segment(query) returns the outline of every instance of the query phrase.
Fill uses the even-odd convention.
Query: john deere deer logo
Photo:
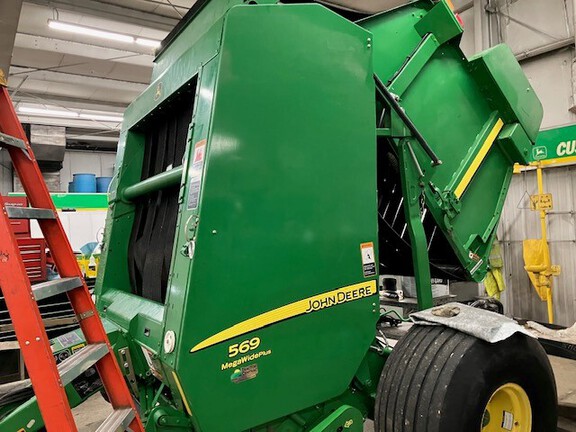
[[[535,160],[539,160],[546,159],[548,155],[547,152],[547,148],[544,146],[541,146],[533,148],[533,159]]]
[[[154,97],[154,101],[158,101],[162,96],[163,92],[163,83],[161,82],[159,82],[156,88]]]

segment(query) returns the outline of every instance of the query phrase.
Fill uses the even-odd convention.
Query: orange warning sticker
[[[363,273],[365,278],[371,277],[376,275],[375,255],[373,242],[369,242],[360,244]]]
[[[193,163],[198,163],[203,161],[204,160],[206,145],[206,140],[203,140],[195,144],[194,155]]]
[[[199,203],[202,178],[204,167],[204,162],[206,154],[206,140],[204,139],[195,144],[191,168],[188,196],[188,210],[192,210],[198,208]]]

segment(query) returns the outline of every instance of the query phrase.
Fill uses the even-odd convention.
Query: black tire
[[[532,410],[532,432],[554,432],[557,427],[557,396],[553,372],[545,352],[537,341],[522,334],[517,334],[500,343],[490,344],[455,330],[439,326],[421,326],[415,325],[397,344],[383,369],[378,388],[375,410],[376,432],[480,432],[485,408],[494,392],[504,384],[513,383],[522,387],[528,396]]]

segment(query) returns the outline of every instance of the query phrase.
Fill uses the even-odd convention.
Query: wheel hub
[[[532,409],[528,395],[522,387],[513,383],[508,383],[497,389],[492,395],[485,409],[480,432],[531,432],[532,426]]]

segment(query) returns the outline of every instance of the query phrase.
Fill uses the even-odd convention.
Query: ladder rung
[[[32,285],[32,289],[36,300],[39,301],[59,294],[64,293],[83,286],[82,280],[78,277],[67,278],[57,279],[45,282],[38,284]]]
[[[58,365],[58,367],[63,387],[68,384],[87,370],[109,353],[107,345],[103,343],[88,345]]]
[[[120,408],[113,411],[110,415],[100,426],[95,432],[115,432],[119,430],[123,431],[127,430],[128,427],[134,418],[135,416],[134,411],[130,408]]]
[[[10,219],[54,219],[56,218],[53,210],[49,209],[44,209],[24,207],[6,206],[6,211]]]
[[[26,150],[26,145],[24,141],[18,138],[2,133],[0,133],[0,144],[8,145]]]

